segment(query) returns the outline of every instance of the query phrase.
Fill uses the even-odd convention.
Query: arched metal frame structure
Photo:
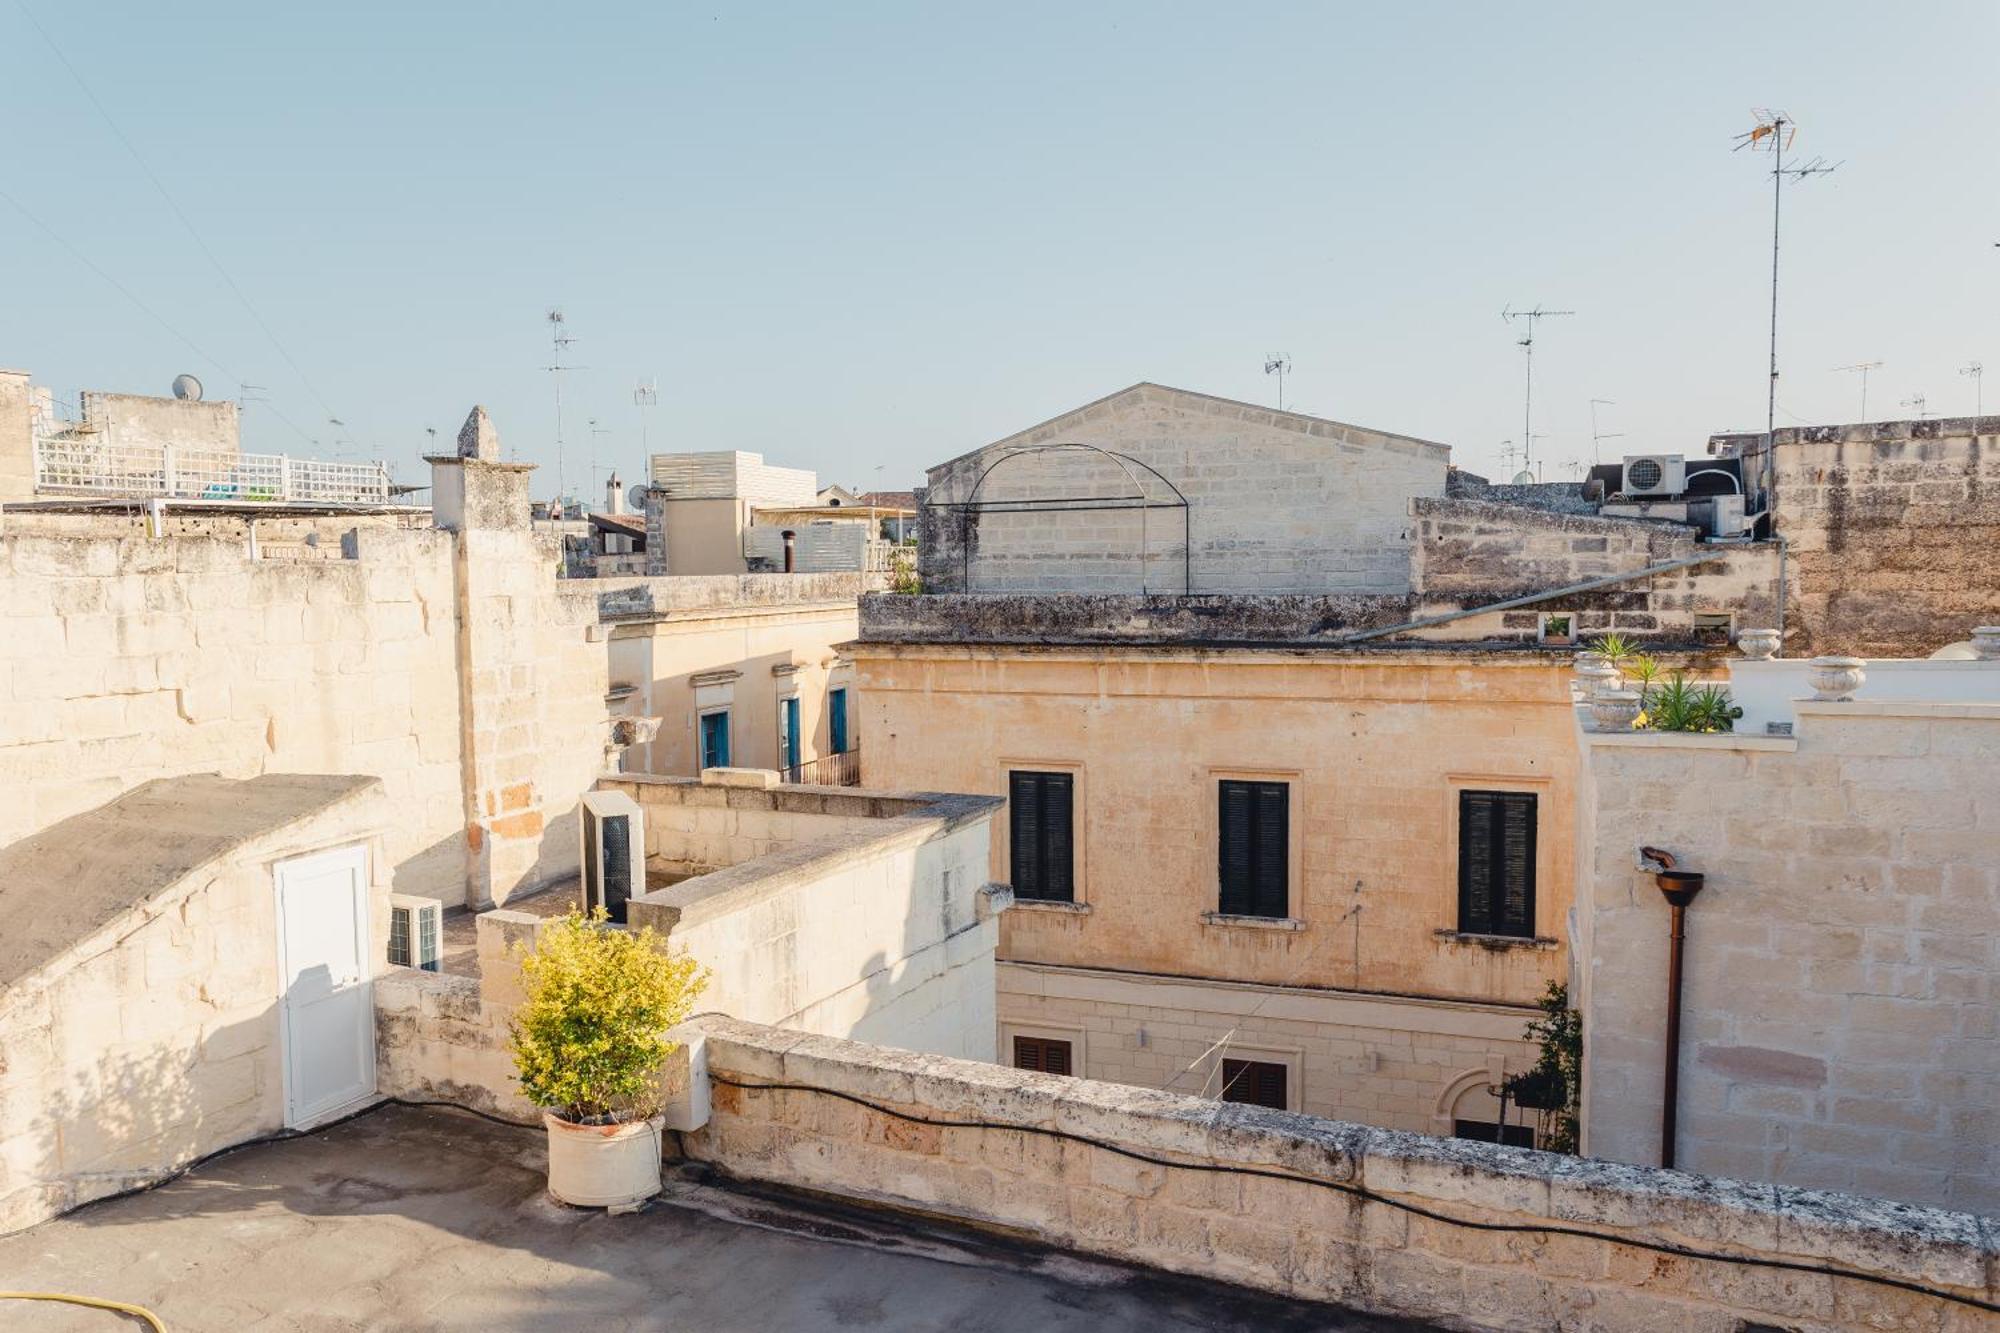
[[[964,591],[971,592],[971,528],[983,513],[1079,512],[1136,509],[1142,511],[1139,558],[1141,593],[1145,595],[1150,553],[1147,525],[1143,511],[1179,509],[1183,518],[1183,597],[1191,594],[1191,530],[1189,502],[1177,486],[1144,461],[1080,441],[1010,447],[980,472],[964,501],[934,503],[934,507],[957,512],[961,525],[961,583]],[[988,479],[997,469],[1019,458],[1066,450],[1081,450],[1101,456],[1117,466],[1131,486],[1130,495],[1034,497],[1010,500],[981,500],[978,495]],[[1151,498],[1135,468],[1142,469],[1171,493],[1173,500]]]

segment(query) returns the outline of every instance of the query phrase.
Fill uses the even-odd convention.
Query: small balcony
[[[825,786],[856,787],[861,786],[861,765],[859,747],[855,746],[840,753],[826,755],[780,771],[784,783]]]

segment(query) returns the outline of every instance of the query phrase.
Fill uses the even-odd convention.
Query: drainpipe
[[[1686,910],[1702,889],[1706,878],[1701,872],[1681,871],[1672,855],[1656,848],[1640,848],[1642,858],[1661,867],[1654,877],[1670,907],[1670,931],[1667,1012],[1662,1103],[1660,1166],[1673,1169],[1676,1157],[1677,1113]]]
[[[796,535],[794,531],[787,530],[782,533],[783,549],[783,572],[789,574],[795,572],[796,560]]]

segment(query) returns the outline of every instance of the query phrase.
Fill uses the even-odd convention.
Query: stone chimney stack
[[[614,469],[608,481],[604,513],[614,516],[626,514],[623,485],[619,476]]]

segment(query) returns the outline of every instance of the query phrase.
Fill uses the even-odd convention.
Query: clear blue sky
[[[1607,458],[1631,446],[1699,452],[1712,429],[1762,427],[1770,212],[1767,161],[1729,151],[1755,105],[1785,108],[1803,124],[1796,150],[1845,163],[1788,196],[1780,423],[1854,419],[1859,385],[1835,366],[1877,359],[1868,415],[1971,412],[1970,360],[1986,362],[1988,410],[2000,402],[2000,4],[1948,2],[1616,5],[669,4],[91,4],[24,0],[284,347],[279,352],[13,0],[0,0],[0,116],[11,129],[4,191],[173,326],[170,333],[9,203],[0,202],[0,360],[56,388],[161,392],[184,369],[231,397],[240,378],[269,388],[245,418],[248,448],[332,454],[337,414],[361,451],[419,480],[427,426],[448,440],[474,401],[555,489],[547,308],[560,304],[576,337],[566,416],[571,488],[579,490],[597,416],[596,462],[642,471],[634,381],[657,377],[653,448],[743,448],[861,487],[907,487],[930,464],[1142,378],[1268,402],[1267,353],[1292,356],[1288,401],[1303,410],[1452,443],[1463,466],[1497,472],[1500,442],[1521,435],[1521,356],[1500,309],[1539,302],[1577,311],[1540,331],[1535,424],[1552,478],[1590,452],[1588,400],[1602,397]]]

